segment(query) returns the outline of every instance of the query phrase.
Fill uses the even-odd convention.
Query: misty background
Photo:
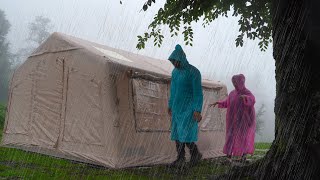
[[[50,20],[48,27],[48,32],[60,32],[112,47],[121,49],[159,59],[166,60],[178,42],[182,45],[186,53],[189,62],[195,66],[201,71],[203,78],[222,82],[226,84],[229,92],[233,89],[231,78],[234,74],[243,73],[246,77],[246,85],[256,97],[256,104],[255,106],[257,114],[263,103],[265,108],[259,119],[263,121],[261,135],[257,135],[256,141],[271,142],[274,138],[274,101],[276,93],[275,88],[275,64],[272,54],[272,47],[270,46],[265,52],[261,52],[258,45],[258,40],[254,41],[245,39],[243,47],[236,47],[235,43],[238,33],[238,18],[230,16],[218,18],[204,29],[201,22],[193,23],[194,37],[193,47],[188,46],[184,46],[183,35],[171,38],[168,28],[164,27],[162,32],[165,37],[163,44],[160,48],[154,47],[152,40],[147,44],[145,49],[141,50],[136,50],[137,36],[145,32],[159,8],[163,7],[165,0],[157,0],[155,5],[151,6],[147,12],[141,11],[143,5],[146,0],[122,0],[122,4],[117,0],[27,0],[0,0],[0,10],[4,11],[6,18],[11,25],[10,30],[6,38],[9,43],[9,49],[12,55],[12,67],[14,68],[25,60],[28,53],[38,46],[37,42],[28,40],[30,33],[30,23],[34,22],[37,16],[41,16]]]

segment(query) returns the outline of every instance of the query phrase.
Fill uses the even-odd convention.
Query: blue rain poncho
[[[171,82],[169,103],[168,105],[172,112],[171,136],[171,140],[189,143],[190,142],[196,142],[198,139],[198,123],[193,117],[193,112],[202,112],[203,99],[203,95],[201,81],[201,75],[199,70],[195,67],[189,64],[186,58],[186,56],[180,45],[176,45],[175,49],[170,56],[169,59],[172,63],[172,60],[180,61],[180,68],[175,68],[172,72],[172,77]]]

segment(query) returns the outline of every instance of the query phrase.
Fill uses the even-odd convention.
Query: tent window
[[[222,112],[223,110],[216,108],[208,108],[209,104],[218,100],[220,100],[220,95],[219,90],[204,88],[203,89],[204,98],[203,113],[203,117],[202,122],[200,126],[200,129],[203,131],[223,131],[224,129],[224,124],[223,120],[224,120]]]
[[[140,78],[132,78],[133,92],[134,112],[136,127],[136,131],[148,131],[152,132],[157,131],[170,131],[170,118],[167,113],[168,93],[168,86],[167,82],[162,82],[158,81],[156,82]]]

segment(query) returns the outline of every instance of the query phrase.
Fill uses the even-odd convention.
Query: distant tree
[[[6,107],[0,103],[0,133],[3,128],[4,123],[5,119],[5,117]]]
[[[42,43],[50,36],[50,32],[53,28],[54,27],[52,24],[50,19],[46,17],[42,16],[36,16],[34,20],[28,25],[29,32],[27,40],[27,42],[29,42],[28,46],[20,49],[17,52],[14,57],[15,61],[15,64],[19,64],[25,60],[34,50],[37,47]],[[32,44],[30,44],[31,41]]]
[[[264,126],[264,122],[262,118],[262,117],[265,113],[266,112],[265,109],[265,104],[262,104],[258,110],[256,116],[256,134],[262,135],[262,130]]]
[[[34,21],[29,24],[29,31],[28,40],[32,42],[36,43],[37,46],[44,42],[44,40],[48,38],[50,34],[50,31],[53,27],[52,23],[51,25],[51,21],[49,18],[41,16],[36,16]]]
[[[35,48],[34,46],[27,46],[29,47],[21,48],[20,48],[17,52],[12,55],[12,59],[13,67],[14,69],[23,62],[25,61]]]
[[[6,102],[7,100],[8,87],[9,77],[11,69],[10,59],[11,55],[9,51],[9,43],[6,38],[11,26],[9,22],[6,18],[4,11],[0,10],[0,103],[2,102]]]

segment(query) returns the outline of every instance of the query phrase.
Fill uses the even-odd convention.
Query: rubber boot
[[[199,151],[196,144],[194,143],[187,143],[187,146],[190,150],[191,157],[190,161],[190,165],[193,166],[197,165],[202,158],[202,154]]]
[[[185,144],[178,141],[176,141],[177,158],[174,162],[170,164],[170,167],[177,167],[179,168],[183,166],[185,162]]]

